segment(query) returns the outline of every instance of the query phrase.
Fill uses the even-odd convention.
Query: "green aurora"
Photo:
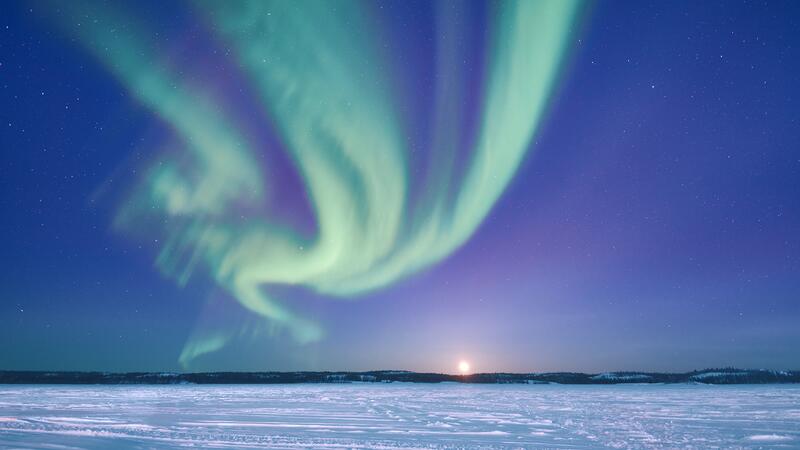
[[[468,93],[457,63],[464,46],[462,36],[470,31],[463,25],[459,3],[437,2],[437,25],[435,98],[431,99],[430,177],[412,178],[408,144],[387,57],[369,37],[375,34],[369,2],[252,1],[195,3],[221,41],[232,47],[233,55],[303,181],[316,224],[314,235],[300,232],[277,214],[240,214],[242,207],[257,209],[280,191],[256,157],[261,151],[205,91],[174,66],[162,62],[165,57],[148,38],[154,31],[136,22],[126,11],[70,2],[57,18],[64,28],[109,69],[131,95],[171,127],[178,139],[168,142],[121,208],[114,224],[122,231],[138,231],[143,220],[157,219],[162,246],[156,266],[182,284],[201,266],[216,283],[246,308],[275,326],[287,329],[300,344],[322,339],[324,328],[266,292],[271,284],[298,286],[337,298],[350,298],[386,287],[447,257],[471,237],[506,188],[526,154],[547,107],[570,44],[570,37],[582,4],[576,0],[548,0],[493,3],[490,8],[479,124],[467,149],[461,137],[466,118],[460,106]],[[233,334],[196,332],[188,341],[179,360],[185,365],[198,356],[222,348]],[[465,167],[457,168],[457,155],[469,154]],[[411,186],[421,190],[420,196],[410,196]]]

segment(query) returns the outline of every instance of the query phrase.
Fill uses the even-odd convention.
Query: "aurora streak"
[[[122,230],[140,230],[139,223],[159,223],[147,231],[165,241],[156,262],[161,271],[183,284],[199,266],[244,307],[275,325],[287,328],[300,344],[321,339],[324,328],[266,291],[272,285],[294,285],[338,298],[350,298],[388,286],[445,258],[470,238],[508,185],[529,148],[545,112],[569,46],[573,26],[581,7],[577,0],[501,2],[489,7],[481,93],[470,93],[457,64],[467,29],[460,19],[464,4],[445,2],[437,3],[436,61],[429,70],[435,71],[435,95],[429,107],[430,147],[426,151],[428,176],[416,177],[408,146],[407,128],[392,81],[398,74],[388,72],[387,56],[371,37],[377,33],[369,3],[260,1],[196,3],[198,9],[226,45],[270,120],[304,185],[317,228],[312,235],[303,232],[279,215],[258,209],[282,192],[256,157],[265,150],[220,109],[215,107],[214,99],[176,67],[161,62],[165,58],[148,40],[151,31],[122,11],[72,5],[59,21],[127,87],[129,93],[171,127],[177,138],[166,143],[119,212],[115,224]],[[195,333],[179,358],[185,365],[198,356],[225,346],[228,336]],[[461,139],[468,124],[462,106],[469,95],[480,95],[479,120],[472,139]]]

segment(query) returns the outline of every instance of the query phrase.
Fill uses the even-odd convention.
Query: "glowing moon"
[[[462,374],[467,374],[470,370],[470,366],[469,362],[463,360],[459,362],[458,366],[459,370]]]

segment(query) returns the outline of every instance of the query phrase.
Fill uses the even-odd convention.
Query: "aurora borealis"
[[[58,65],[30,92],[49,101],[60,88],[70,103],[93,104],[77,124],[56,114],[34,126],[32,116],[50,111],[32,102],[8,122],[3,148],[52,149],[38,159],[13,154],[4,172],[26,173],[16,166],[61,169],[52,148],[72,156],[87,182],[58,192],[68,210],[36,205],[47,186],[3,197],[3,212],[21,201],[22,215],[4,224],[7,247],[2,319],[17,344],[1,353],[16,369],[48,366],[29,354],[69,335],[70,351],[89,350],[98,336],[129,336],[139,343],[103,342],[100,360],[77,358],[90,368],[191,369],[396,369],[449,370],[466,357],[480,370],[695,368],[684,366],[798,364],[790,349],[800,338],[787,319],[798,317],[798,164],[792,148],[797,116],[790,105],[791,57],[774,58],[778,43],[792,41],[794,26],[765,12],[727,6],[737,23],[751,13],[764,18],[731,44],[722,18],[715,32],[697,30],[684,11],[710,21],[719,5],[627,6],[566,0],[503,2],[296,2],[254,1],[196,1],[170,5],[82,2],[17,4],[6,32],[23,29],[3,49],[3,75],[33,66],[10,62],[31,49],[57,55]],[[31,287],[44,261],[52,261],[52,287]],[[65,231],[44,231],[16,221],[39,223],[39,208]],[[665,29],[690,35],[671,47],[652,36]],[[678,357],[675,367],[656,362],[656,353]],[[117,362],[115,345],[138,349]],[[5,83],[34,86],[29,76]]]
[[[300,285],[324,294],[348,298],[384,287],[447,256],[471,236],[508,184],[526,151],[553,88],[578,7],[577,1],[508,2],[490,11],[487,63],[478,129],[471,144],[457,141],[464,134],[458,106],[471,94],[458,87],[460,74],[454,69],[459,37],[465,33],[462,17],[467,4],[437,5],[437,23],[443,24],[436,50],[438,86],[431,112],[429,182],[410,200],[409,146],[403,142],[404,131],[377,50],[359,36],[374,36],[364,16],[372,6],[351,2],[323,4],[255,1],[200,4],[234,50],[234,58],[250,79],[302,179],[315,218],[316,234],[306,237],[270,214],[240,213],[247,205],[256,208],[267,201],[265,190],[281,196],[280,186],[271,185],[255,163],[256,146],[248,143],[232,121],[218,113],[201,88],[184,87],[184,80],[167,68],[151,64],[159,59],[139,36],[153,33],[133,28],[109,28],[109,24],[126,24],[125,14],[115,11],[104,13],[91,3],[65,16],[70,24],[83,20],[77,31],[80,39],[119,77],[132,94],[174,128],[185,151],[177,161],[159,158],[118,220],[123,228],[142,215],[155,214],[168,225],[158,264],[184,280],[200,261],[207,266],[213,279],[245,308],[290,331],[300,343],[321,340],[324,331],[266,292],[270,284]],[[223,345],[224,340],[200,336],[189,342],[181,357],[184,362]],[[468,161],[459,180],[454,167],[459,150]]]

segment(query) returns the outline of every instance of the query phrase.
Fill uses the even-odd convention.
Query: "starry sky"
[[[0,369],[154,371],[399,369],[454,372],[463,359],[476,371],[682,371],[707,367],[800,368],[800,76],[800,6],[797,2],[581,1],[510,2],[400,2],[10,2],[3,5],[0,24]]]

